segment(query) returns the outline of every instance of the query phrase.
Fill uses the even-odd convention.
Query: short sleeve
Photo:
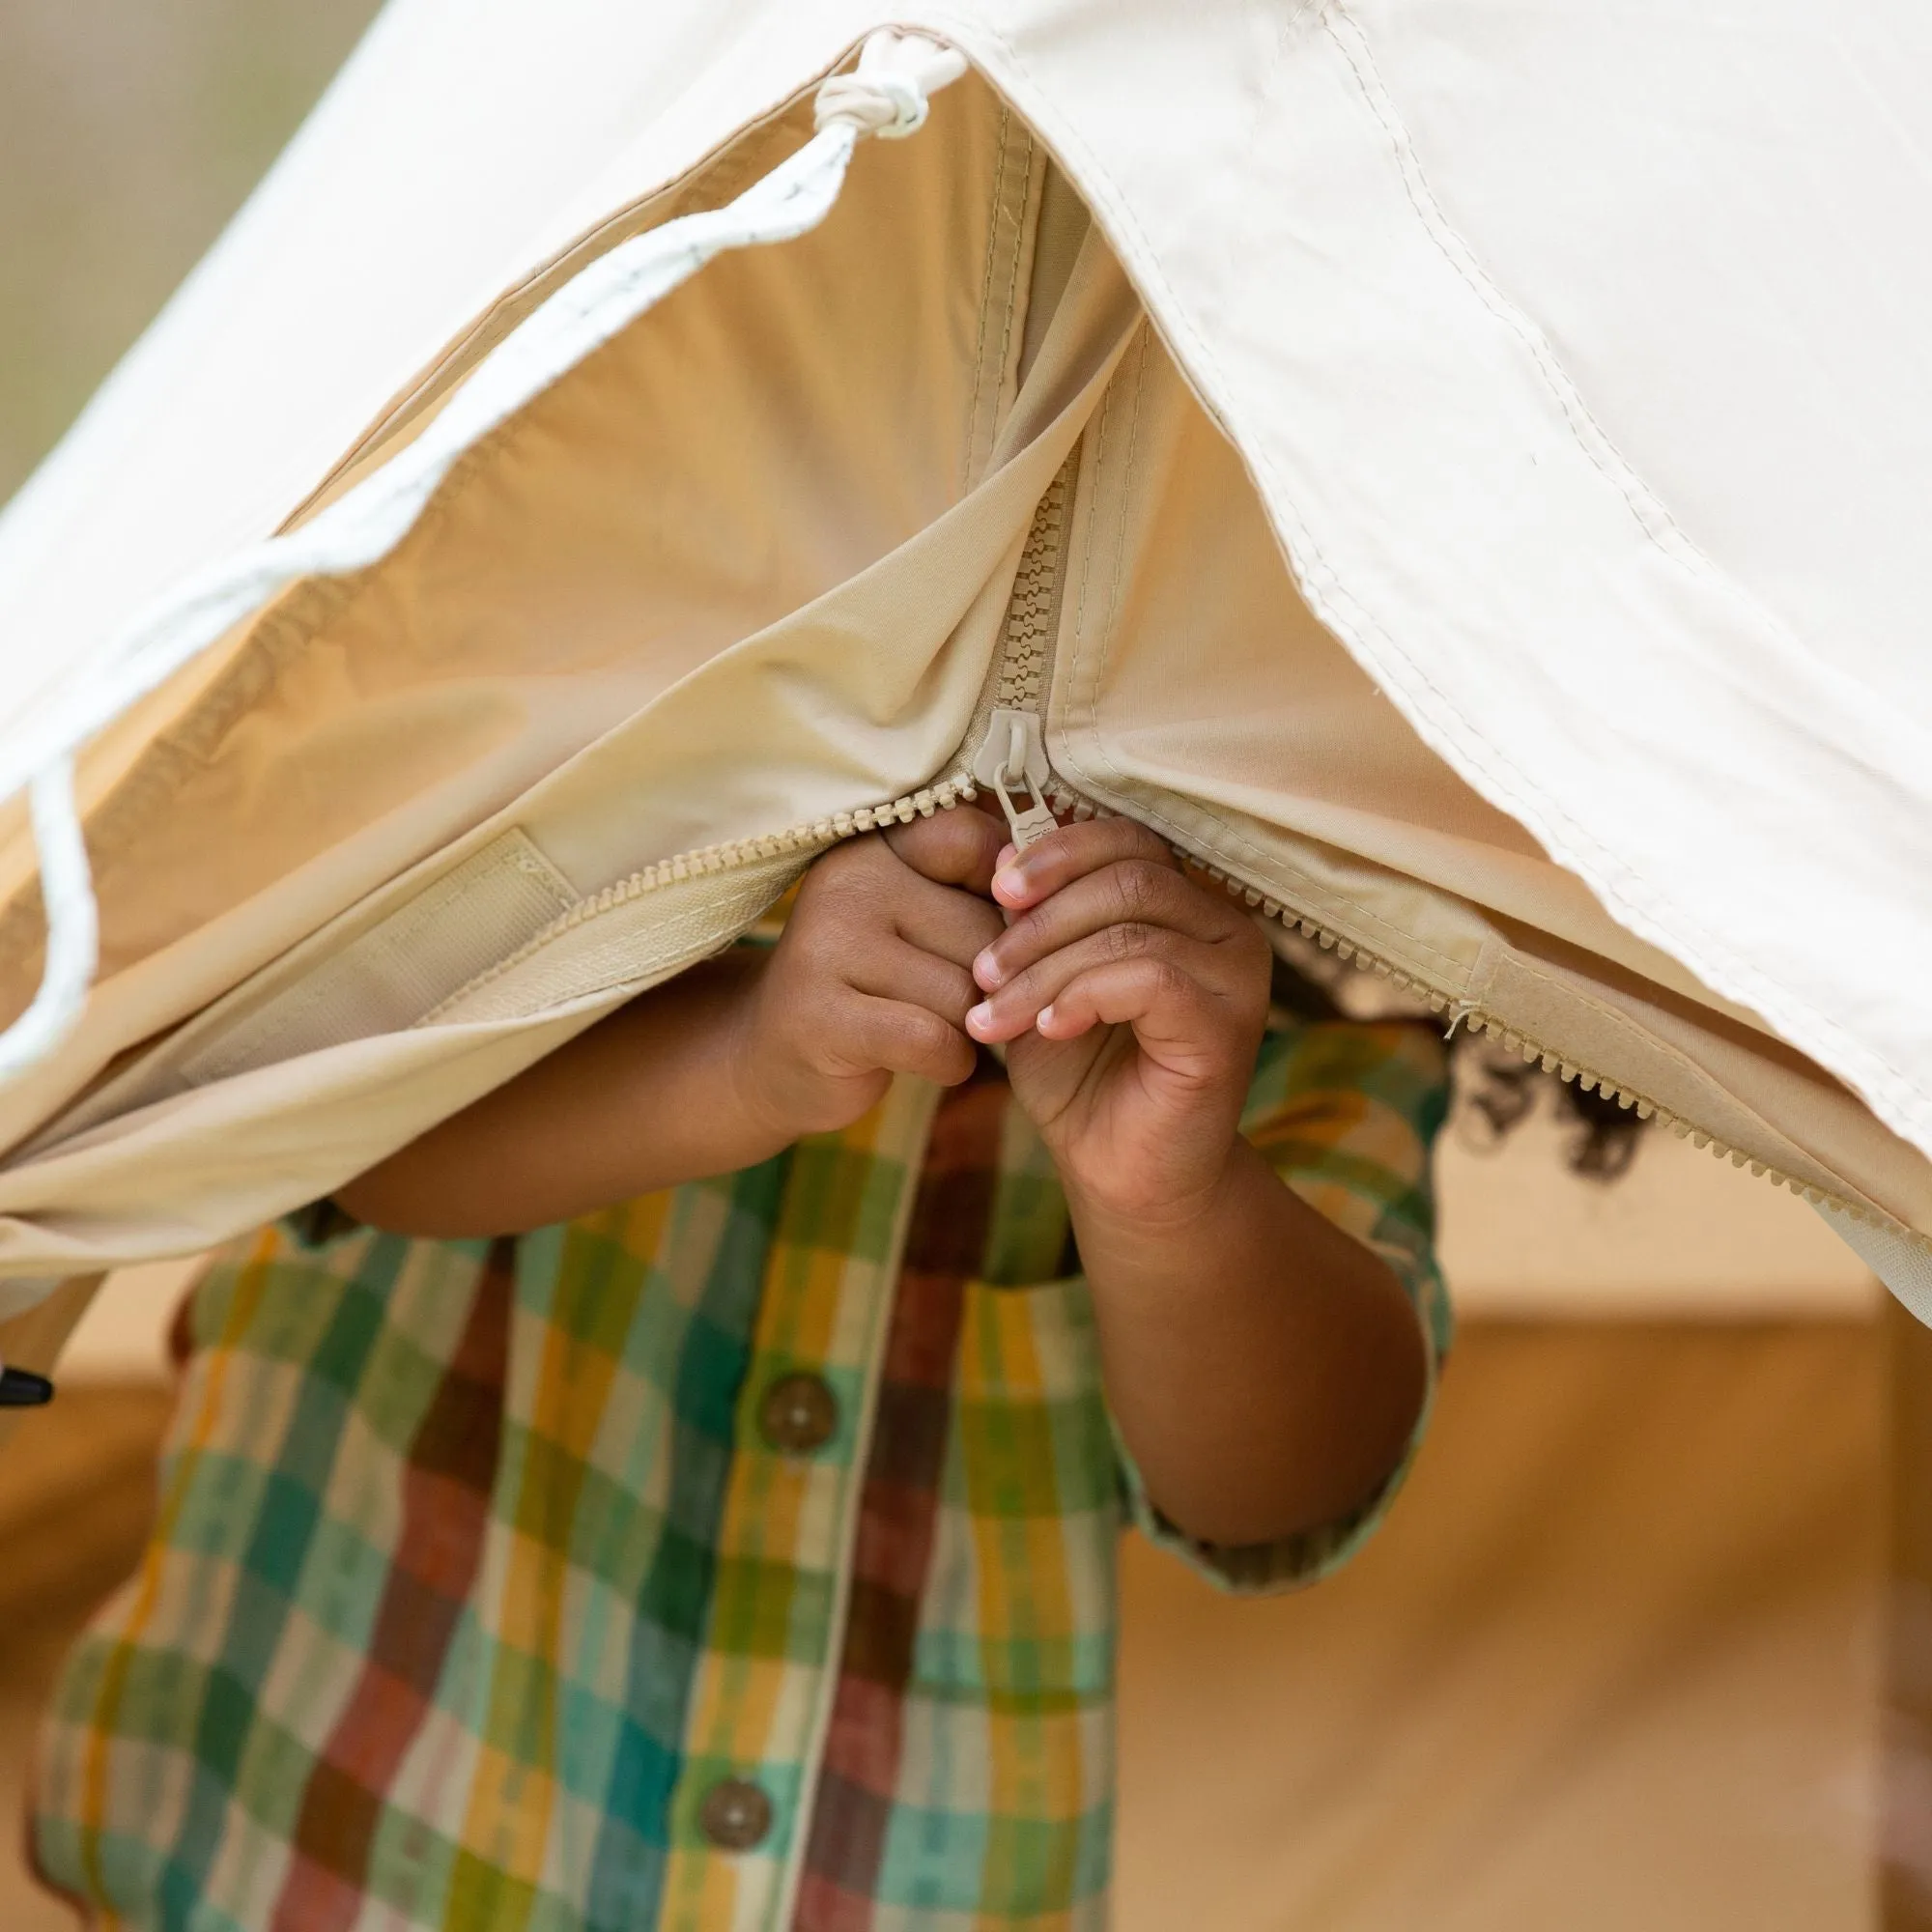
[[[1339,1020],[1283,1026],[1265,1037],[1242,1119],[1242,1131],[1287,1184],[1327,1219],[1385,1259],[1414,1304],[1427,1346],[1428,1386],[1415,1428],[1402,1459],[1378,1491],[1347,1518],[1274,1543],[1234,1548],[1204,1544],[1175,1527],[1151,1504],[1125,1446],[1117,1441],[1131,1515],[1144,1533],[1224,1589],[1244,1594],[1278,1592],[1311,1583],[1346,1563],[1377,1528],[1406,1476],[1429,1424],[1439,1368],[1450,1344],[1452,1316],[1435,1258],[1432,1153],[1448,1101],[1447,1047],[1432,1026],[1413,1022],[1370,1023]]]

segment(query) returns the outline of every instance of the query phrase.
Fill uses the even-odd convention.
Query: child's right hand
[[[981,997],[970,972],[972,959],[1004,929],[1004,918],[989,896],[991,873],[1007,836],[1002,824],[975,810],[952,810],[847,841],[822,857],[806,876],[783,933],[768,960],[742,983],[730,1063],[738,1102],[780,1144],[851,1124],[880,1099],[895,1073],[918,1074],[943,1085],[959,1085],[972,1071],[978,1050],[964,1029],[965,1014]]]
[[[976,1050],[963,1030],[965,1012],[980,997],[968,965],[1005,924],[988,894],[1005,828],[977,810],[952,810],[839,845],[809,871],[779,946],[757,960],[736,948],[649,991],[337,1191],[336,1201],[357,1218],[399,1233],[446,1238],[508,1234],[559,1221],[701,1177],[730,1173],[769,1157],[805,1134],[847,1126],[877,1101],[898,1070],[955,1085],[972,1071]]]

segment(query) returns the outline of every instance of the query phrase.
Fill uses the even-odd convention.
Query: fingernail
[[[989,991],[996,989],[1001,983],[1004,977],[991,948],[981,951],[973,963],[973,976],[977,983],[983,989]]]
[[[990,1028],[992,1021],[992,1014],[990,1003],[982,1002],[969,1009],[966,1015],[966,1025],[969,1032],[979,1034]]]
[[[993,875],[992,888],[996,895],[1015,900],[1025,896],[1027,883],[1024,872],[1017,866],[1004,866]]]
[[[1037,1017],[1036,1026],[1039,1032],[1045,1033],[1054,1013],[1054,1007],[1050,1004],[1041,1009]]]

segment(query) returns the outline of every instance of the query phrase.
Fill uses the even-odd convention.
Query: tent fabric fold
[[[1314,941],[1817,1200],[1917,1306],[1932,1226],[1932,1019],[1918,992],[1932,929],[1932,691],[1909,618],[1927,565],[1895,504],[1932,482],[1932,440],[1898,406],[1923,375],[1903,287],[1932,207],[1906,118],[1877,126],[1857,102],[1932,76],[1932,38],[1896,0],[1861,0],[1838,22],[1775,0],[1744,30],[1699,0],[1663,21],[1629,1],[1533,23],[1489,0],[1091,10],[1029,0],[873,13],[860,4],[631,10],[395,0],[253,204],[0,524],[0,762],[16,781],[68,743],[99,909],[99,967],[71,1033],[0,1089],[0,1311],[63,1276],[205,1246],[327,1190],[744,926],[837,838],[972,797],[994,732],[1029,720],[1060,811],[1127,811],[1243,894],[1284,945]],[[833,186],[793,239],[715,259],[516,387],[490,387],[592,290],[810,173],[844,112]],[[298,560],[143,684],[113,651],[159,602],[248,551]],[[45,962],[34,840],[18,801],[0,833],[0,1009],[28,1011]],[[316,567],[326,536],[414,469],[420,503],[388,542]],[[1790,542],[1794,497],[1812,506],[1816,542]],[[1500,169],[1535,134],[1549,167]]]

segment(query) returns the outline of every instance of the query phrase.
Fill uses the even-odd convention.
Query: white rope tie
[[[816,100],[815,125],[820,131],[835,122],[848,123],[861,132],[884,138],[901,138],[917,130],[925,120],[928,109],[926,95],[913,80],[901,74],[885,73],[868,76],[856,72],[832,75],[821,87]]]
[[[855,146],[863,137],[902,138],[924,125],[929,96],[965,72],[963,56],[922,35],[886,30],[867,37],[855,69],[830,77],[819,87],[813,138],[726,207],[681,217],[616,246],[561,287],[495,349],[416,441],[296,531],[255,545],[182,584],[78,672],[24,732],[0,743],[0,799],[28,789],[49,935],[42,982],[30,1006],[0,1036],[0,1083],[48,1056],[83,1011],[98,958],[98,912],[74,794],[73,757],[93,736],[294,581],[366,569],[396,548],[461,455],[722,252],[795,239],[817,227],[837,201]]]
[[[30,815],[39,857],[47,927],[46,952],[41,983],[30,1005],[0,1037],[0,1082],[8,1079],[49,1054],[77,1019],[84,1007],[98,958],[98,914],[74,793],[72,754],[63,753],[32,778],[29,789]]]
[[[815,126],[821,132],[838,124],[883,139],[901,139],[917,131],[926,120],[930,96],[965,72],[964,56],[922,35],[885,30],[867,39],[854,71],[832,75],[821,84],[815,101]]]

